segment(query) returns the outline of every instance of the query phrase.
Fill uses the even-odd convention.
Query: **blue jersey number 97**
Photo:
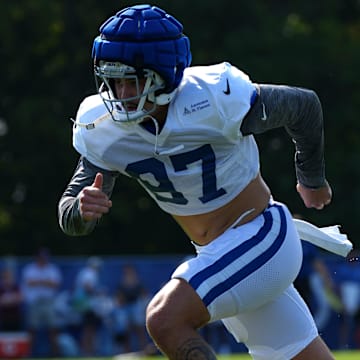
[[[128,165],[125,170],[130,176],[135,178],[145,186],[159,201],[168,202],[184,205],[188,203],[188,201],[181,192],[177,191],[168,176],[164,163],[155,158],[148,158]],[[188,152],[169,156],[175,172],[185,171],[188,165],[201,160],[202,168],[202,195],[198,198],[202,203],[206,203],[227,193],[223,188],[217,189],[216,168],[215,155],[211,146],[207,144]],[[157,182],[157,185],[154,185],[149,182],[141,178],[141,175],[151,174]]]

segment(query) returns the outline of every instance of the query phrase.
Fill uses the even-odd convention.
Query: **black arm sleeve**
[[[97,173],[100,172],[103,174],[103,186],[102,190],[110,197],[112,193],[118,173],[104,170],[93,165],[86,158],[82,157],[79,160],[77,167],[72,178],[61,197],[58,206],[58,212],[59,224],[63,232],[68,235],[75,236],[86,235],[93,231],[98,221],[85,221],[80,217],[78,194],[83,188],[92,184]]]
[[[310,188],[317,188],[323,186],[325,181],[324,142],[323,121],[323,117],[321,105],[317,95],[314,91],[301,88],[278,85],[270,85],[260,84],[258,87],[258,98],[244,119],[241,128],[242,135],[255,134],[259,134],[273,128],[284,127],[292,139],[295,145],[295,161],[296,175],[299,182],[303,185]]]

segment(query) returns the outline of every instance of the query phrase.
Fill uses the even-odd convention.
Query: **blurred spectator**
[[[335,306],[337,311],[341,310],[341,302],[337,294],[336,286],[324,261],[318,248],[312,244],[302,240],[303,254],[303,263],[299,274],[294,283],[295,286],[309,307],[313,315],[318,328],[320,331],[324,329],[330,319],[332,308]]]
[[[112,338],[111,319],[112,313],[114,306],[114,300],[110,295],[105,287],[100,287],[93,298],[92,305],[93,310],[100,320],[100,324],[97,333],[97,356],[107,356],[113,354],[113,343]]]
[[[341,301],[337,293],[337,288],[335,283],[322,256],[320,249],[314,245],[306,241],[302,241],[303,255],[303,260],[301,269],[294,283],[295,288],[297,289],[307,304],[314,317],[315,323],[320,331],[325,328],[330,318],[332,309],[339,311],[341,310]],[[302,219],[302,216],[294,213],[293,218]]]
[[[38,337],[45,330],[49,340],[48,342],[41,341],[42,346],[50,343],[49,355],[54,356],[58,355],[57,340],[57,328],[54,304],[62,279],[61,273],[58,267],[54,264],[50,262],[50,254],[47,248],[41,248],[36,255],[34,261],[25,266],[22,275],[22,289],[25,303],[26,319],[26,326],[31,336],[33,351],[37,352],[40,343]]]
[[[0,331],[7,332],[12,332],[21,331],[23,327],[22,316],[22,305],[23,299],[21,291],[19,286],[16,281],[15,274],[13,269],[9,267],[4,267],[1,272],[0,281]]]
[[[99,274],[102,264],[102,259],[96,256],[92,256],[87,259],[86,264],[78,273],[75,284],[77,289],[80,289],[84,291],[89,293],[93,293],[98,288],[100,283]]]
[[[62,357],[76,357],[80,356],[79,341],[79,335],[81,324],[81,314],[75,307],[73,295],[73,290],[66,289],[61,292],[58,295],[55,302],[55,310],[58,328],[59,330],[57,340],[59,351],[59,355]]]
[[[130,337],[130,327],[128,313],[126,309],[126,303],[124,295],[121,290],[118,290],[115,295],[114,307],[111,316],[112,322],[113,338],[115,345],[115,349],[116,353],[127,353],[131,352]]]
[[[359,251],[355,250],[349,254],[347,262],[343,262],[341,266],[338,269],[338,275],[341,282],[340,284],[341,296],[344,308],[343,312],[342,323],[340,327],[340,348],[345,349],[351,349],[360,347],[360,343],[358,343],[356,338],[357,330],[357,321],[360,316],[360,270]]]
[[[81,325],[81,336],[80,343],[82,356],[95,356],[97,351],[97,335],[102,325],[102,321],[101,317],[94,308],[97,295],[101,287],[100,283],[99,274],[102,264],[102,260],[98,257],[94,256],[87,259],[86,265],[78,273],[75,282],[74,304],[76,309],[82,314]]]
[[[122,269],[122,277],[117,291],[123,295],[124,304],[128,319],[130,332],[136,336],[134,343],[131,344],[134,351],[140,351],[145,349],[147,345],[147,337],[145,323],[145,317],[146,307],[150,299],[149,295],[140,278],[135,267],[130,264],[125,264]]]

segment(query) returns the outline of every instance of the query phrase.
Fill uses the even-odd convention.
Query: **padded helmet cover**
[[[190,43],[188,37],[182,33],[183,27],[181,23],[161,9],[155,6],[145,5],[137,5],[123,9],[103,23],[100,28],[100,35],[94,39],[92,54],[96,67],[100,60],[113,61],[120,62],[138,69],[151,69],[158,73],[164,80],[166,85],[164,91],[166,93],[173,91],[179,84],[182,78],[184,69],[190,65],[191,61]]]

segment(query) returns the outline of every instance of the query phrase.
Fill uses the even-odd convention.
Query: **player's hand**
[[[324,208],[324,206],[330,204],[332,197],[332,191],[330,185],[326,182],[324,186],[320,188],[314,189],[308,188],[304,186],[299,183],[297,184],[296,188],[302,199],[304,203],[307,208],[314,208],[320,210]]]
[[[79,208],[81,217],[86,221],[93,221],[101,218],[103,214],[108,213],[112,205],[111,201],[108,197],[102,190],[103,180],[103,176],[101,173],[97,173],[93,183],[91,186],[84,187],[81,191],[78,196],[79,200]]]

